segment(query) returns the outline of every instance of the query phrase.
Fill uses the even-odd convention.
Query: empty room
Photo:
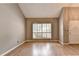
[[[79,4],[77,3],[4,3],[0,4],[0,56],[79,56]]]

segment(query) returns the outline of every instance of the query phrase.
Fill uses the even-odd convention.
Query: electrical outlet
[[[19,43],[18,39],[17,42],[18,43]]]

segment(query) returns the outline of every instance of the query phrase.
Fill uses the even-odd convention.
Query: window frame
[[[38,39],[36,40],[41,39],[52,39],[52,23],[50,22],[42,22],[44,23],[39,22],[36,22],[32,23],[32,39],[36,39],[34,40]],[[51,24],[51,32],[37,32],[40,33],[51,33],[51,38],[33,38],[33,32],[34,34],[33,29],[33,24]]]

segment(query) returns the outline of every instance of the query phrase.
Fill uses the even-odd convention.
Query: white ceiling
[[[62,7],[69,6],[75,6],[79,5],[79,4],[67,4],[66,2],[66,4],[52,3],[35,3],[37,4],[33,3],[20,3],[19,6],[21,9],[26,19],[27,18],[58,18],[60,14]]]

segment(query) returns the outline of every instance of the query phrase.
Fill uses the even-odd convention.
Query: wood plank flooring
[[[61,44],[57,43],[51,43],[47,42],[49,43],[46,42],[44,43],[25,43],[11,52],[5,56],[79,56],[79,45],[66,45],[62,46]]]

